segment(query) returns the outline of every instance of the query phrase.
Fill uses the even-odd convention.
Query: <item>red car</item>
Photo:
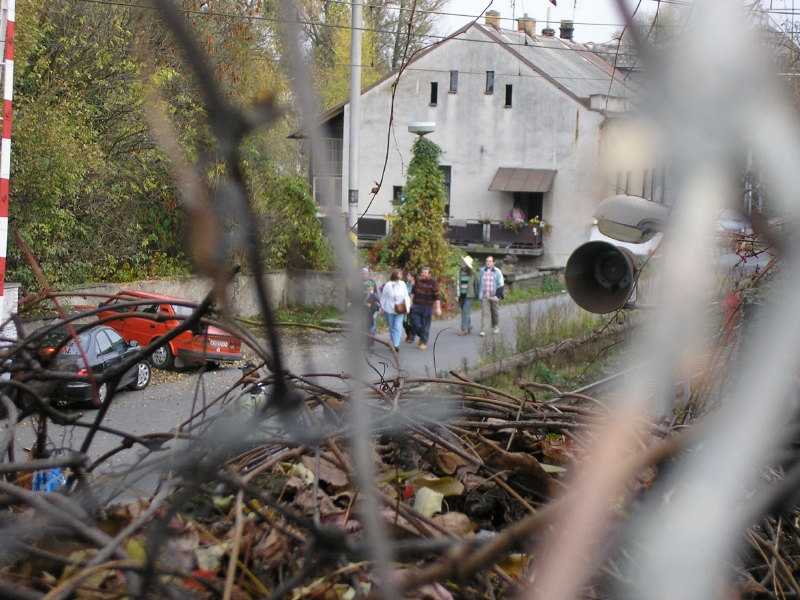
[[[109,321],[105,324],[120,333],[127,342],[135,340],[143,347],[178,326],[182,320],[175,317],[188,317],[193,311],[192,307],[181,303],[192,302],[182,299],[148,292],[130,291],[122,291],[114,297],[100,306],[106,308],[98,314],[99,318],[122,313],[135,312],[159,315],[167,320],[157,321],[144,317],[129,317]],[[207,362],[213,364],[238,361],[242,359],[241,340],[216,327],[201,325],[199,329],[186,331],[158,349],[151,356],[150,361],[153,366],[162,369],[167,369],[173,366],[183,366]],[[117,305],[140,300],[153,301],[138,306],[121,307]]]

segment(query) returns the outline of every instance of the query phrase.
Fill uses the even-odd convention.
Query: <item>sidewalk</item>
[[[489,329],[484,338],[480,337],[480,310],[472,311],[473,334],[459,337],[460,325],[460,314],[448,319],[433,320],[427,350],[419,350],[417,343],[407,344],[403,332],[398,354],[400,368],[406,377],[431,377],[444,374],[452,370],[462,371],[477,366],[483,349],[491,348],[491,344],[504,344],[513,350],[516,342],[516,318],[530,310],[534,319],[553,305],[575,306],[567,293],[525,302],[500,306],[500,333],[493,335]],[[353,351],[360,348],[361,340],[350,333],[323,337],[315,336],[309,348],[310,339],[296,338],[287,351],[288,368],[308,373],[315,372],[339,373],[352,370]],[[394,378],[398,371],[389,347],[376,343],[373,350],[367,357],[368,379],[374,379],[376,370],[386,378]],[[389,336],[388,332],[377,335],[378,339],[389,342]]]

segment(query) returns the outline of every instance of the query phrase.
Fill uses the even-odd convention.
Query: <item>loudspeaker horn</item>
[[[578,306],[592,313],[603,314],[618,310],[624,306],[633,292],[638,264],[636,257],[628,250],[603,241],[590,241],[577,248],[568,259],[565,271],[565,279],[567,291]]]

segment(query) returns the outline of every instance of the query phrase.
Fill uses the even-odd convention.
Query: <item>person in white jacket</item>
[[[399,347],[403,321],[405,314],[409,312],[411,302],[406,285],[402,278],[402,271],[396,268],[391,271],[389,280],[383,288],[381,296],[381,307],[389,328],[391,339],[396,351],[399,351]],[[406,309],[402,312],[398,312],[398,305],[401,305]]]

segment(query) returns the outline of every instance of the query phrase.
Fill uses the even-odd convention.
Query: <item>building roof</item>
[[[458,37],[473,28],[482,33],[516,56],[522,62],[586,107],[590,108],[590,97],[600,95],[624,98],[630,98],[634,94],[625,84],[624,74],[620,73],[584,45],[559,38],[538,35],[532,37],[521,31],[500,29],[471,22],[435,44],[416,54],[408,64],[412,64],[441,45]],[[318,123],[324,123],[341,113],[350,100],[346,100],[320,115]],[[362,90],[363,94],[389,80],[397,77],[398,70],[394,70]],[[289,134],[289,138],[304,138],[308,130],[305,126]]]
[[[604,95],[623,98],[632,96],[632,91],[626,87],[622,74],[617,72],[603,59],[583,45],[556,37],[540,36],[532,37],[523,32],[501,29],[475,24],[475,26],[500,43],[509,51],[516,55],[526,64],[587,107],[589,98],[594,95]]]

